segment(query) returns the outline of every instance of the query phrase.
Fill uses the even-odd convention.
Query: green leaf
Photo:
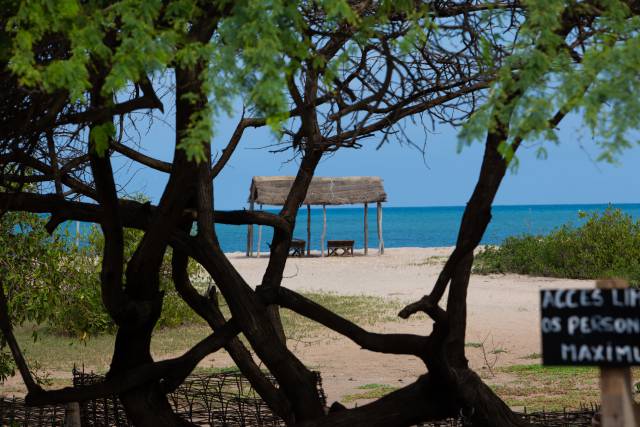
[[[90,139],[91,149],[95,151],[98,155],[102,157],[106,152],[109,147],[111,141],[115,136],[115,127],[113,122],[105,122],[105,123],[95,126],[91,129],[90,134]]]

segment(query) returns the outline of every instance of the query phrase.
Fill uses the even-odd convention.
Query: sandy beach
[[[492,374],[483,376],[496,385],[513,379],[492,369],[503,366],[539,363],[540,343],[539,318],[539,290],[545,288],[593,287],[593,281],[572,280],[509,275],[472,275],[468,295],[468,312],[467,355],[471,366],[482,375],[489,373],[489,364]],[[339,295],[369,295],[391,301],[381,305],[402,307],[403,303],[412,302],[429,292],[452,248],[391,248],[379,257],[375,248],[365,257],[360,250],[352,257],[324,257],[316,256],[288,259],[283,286],[300,291],[327,292]],[[364,350],[346,338],[321,327],[303,337],[289,337],[288,346],[306,365],[322,374],[324,390],[330,403],[361,391],[360,386],[368,384],[382,384],[392,387],[400,387],[413,381],[425,371],[425,366],[415,357],[379,354]],[[362,326],[371,331],[429,334],[433,323],[424,315],[418,315],[407,320],[395,318],[394,312],[389,312],[388,321]],[[259,258],[247,258],[244,253],[230,253],[229,259],[252,286],[259,284],[268,261],[265,253]],[[234,365],[231,359],[223,350],[209,356],[201,362],[200,367],[226,368]],[[8,380],[3,387],[12,394],[22,395],[24,391],[20,379],[16,376]],[[52,376],[64,379],[69,378],[71,369],[52,371]],[[89,370],[105,371],[106,366],[87,366]],[[160,358],[180,356],[183,350]]]
[[[539,289],[547,288],[593,287],[593,281],[532,277],[508,274],[504,275],[472,275],[468,295],[468,356],[471,366],[479,370],[486,369],[485,354],[489,353],[490,362],[498,366],[512,364],[531,363],[540,352],[539,309]],[[429,292],[436,280],[442,265],[453,248],[386,248],[384,255],[378,257],[376,249],[370,250],[368,257],[359,252],[353,257],[329,257],[289,258],[282,286],[297,290],[330,292],[346,295],[371,295],[411,302]],[[371,383],[402,385],[424,372],[424,366],[415,358],[376,354],[362,349],[345,338],[333,335],[322,342],[323,345],[290,343],[290,347],[309,365],[323,372],[324,385],[330,400],[347,394],[355,385]],[[235,253],[228,256],[251,285],[259,283],[267,262],[266,256],[259,258],[247,258],[244,254]],[[368,329],[383,332],[429,333],[432,323],[424,317],[375,325]],[[484,342],[485,352],[477,345]]]

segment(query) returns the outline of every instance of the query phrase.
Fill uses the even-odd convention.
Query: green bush
[[[7,297],[9,315],[14,325],[27,323],[46,326],[51,332],[85,340],[93,335],[114,332],[116,327],[104,308],[101,297],[99,276],[103,241],[103,237],[98,227],[92,227],[87,244],[77,247],[66,229],[51,236],[45,230],[46,219],[34,214],[9,212],[0,216],[0,283]],[[170,279],[170,251],[162,267],[161,288],[165,293],[161,315],[157,327],[170,327],[202,321],[177,294]],[[0,383],[13,374],[15,369],[12,356],[6,348],[4,337],[0,333]],[[125,229],[125,259],[132,255],[142,233],[132,229]],[[191,266],[190,273],[195,271]]]
[[[100,265],[104,242],[104,238],[99,228],[94,225],[87,237],[88,245],[80,249],[81,253],[77,258],[76,262],[86,266],[85,271],[91,273],[89,277],[93,285],[86,286],[82,280],[76,281],[78,287],[76,291],[69,294],[74,299],[69,306],[70,310],[80,309],[76,316],[70,316],[66,325],[63,316],[55,323],[59,332],[68,331],[86,331],[90,333],[113,332],[115,327],[102,305],[99,282]],[[157,328],[172,327],[200,322],[201,318],[185,303],[175,290],[171,277],[171,269],[170,265],[171,253],[170,248],[166,254],[160,273],[160,289],[165,293],[161,315],[157,323]],[[127,261],[134,253],[143,233],[139,230],[124,228],[124,256]],[[189,273],[195,273],[195,267],[190,263]]]
[[[85,339],[91,335],[115,332],[115,326],[103,306],[99,277],[103,241],[103,237],[98,227],[93,226],[87,238],[87,244],[78,247],[66,230],[51,237],[44,228],[46,220],[38,215],[18,213],[7,213],[1,218],[0,247],[0,278],[7,294],[11,318],[16,325],[26,322],[45,325],[54,333]],[[174,289],[170,276],[170,252],[162,269],[161,288],[165,293],[162,313],[158,323],[158,327],[171,327],[200,321],[199,317],[187,306]],[[125,259],[130,258],[142,234],[136,230],[125,228]]]
[[[474,272],[482,274],[495,273],[512,273],[578,279],[622,278],[637,286],[640,282],[640,221],[634,222],[633,218],[620,210],[609,207],[601,214],[595,213],[588,215],[581,213],[579,217],[587,219],[580,227],[565,225],[544,236],[525,235],[506,238],[501,246],[488,246],[475,257]]]

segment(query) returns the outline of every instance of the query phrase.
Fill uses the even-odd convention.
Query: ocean
[[[383,240],[386,248],[403,247],[439,247],[455,245],[458,229],[464,208],[463,206],[449,207],[383,207]],[[579,217],[580,212],[602,212],[610,205],[538,205],[494,206],[492,220],[482,240],[482,244],[499,244],[507,237],[526,233],[535,234],[546,234],[564,224],[570,223],[577,226],[585,220]],[[364,208],[360,207],[327,207],[327,240],[355,240],[355,248],[363,248],[364,232]],[[247,227],[217,225],[216,230],[224,252],[246,251]],[[311,208],[311,250],[319,250],[322,232],[322,208]],[[378,243],[375,205],[368,210],[368,239],[370,248],[377,248]],[[303,207],[298,216],[293,237],[306,240],[307,210]],[[618,204],[613,206],[632,216],[636,220],[640,220],[640,204]],[[262,227],[261,252],[268,251],[272,233],[270,227]],[[254,226],[254,250],[257,249],[258,229]]]
[[[386,248],[403,247],[439,247],[455,245],[458,230],[464,206],[444,207],[383,207],[383,239]],[[564,224],[580,225],[584,220],[579,217],[580,212],[602,212],[610,205],[604,204],[574,205],[537,205],[493,206],[493,218],[482,240],[482,244],[500,244],[506,237],[525,234],[546,234]],[[363,207],[327,207],[327,240],[354,240],[356,249],[363,248],[364,233]],[[246,251],[247,235],[247,226],[235,226],[218,224],[215,229],[224,252],[242,252]],[[322,208],[311,208],[311,250],[319,250],[322,231]],[[376,207],[369,207],[368,222],[369,248],[378,248],[376,217]],[[293,238],[306,240],[307,210],[303,207],[298,216]],[[612,206],[630,215],[636,220],[640,220],[640,204],[617,204]],[[263,226],[260,244],[261,252],[268,252],[273,230]],[[258,227],[254,226],[254,251],[257,250]],[[75,224],[69,224],[68,228],[73,236],[75,230]],[[82,223],[81,232],[88,229],[88,225]],[[277,210],[265,209],[276,214]]]

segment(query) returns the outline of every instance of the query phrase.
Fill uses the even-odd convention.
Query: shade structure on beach
[[[336,205],[385,202],[387,198],[381,177],[363,176],[354,177],[313,177],[303,204],[308,205]],[[261,205],[283,205],[295,178],[291,176],[256,176],[252,178],[249,200]]]
[[[377,216],[379,251],[381,255],[384,251],[384,244],[382,238],[382,204],[387,198],[382,179],[375,176],[353,176],[349,177],[313,177],[304,200],[302,204],[307,205],[307,255],[310,255],[310,205],[323,205],[323,228],[321,253],[324,257],[324,242],[326,235],[326,205],[364,204],[364,252],[368,255],[368,231],[367,227],[368,213],[368,203],[377,203]],[[250,210],[254,210],[256,204],[280,206],[284,204],[295,179],[295,176],[253,176],[248,201]],[[247,256],[251,256],[253,252],[253,227],[251,224],[248,228],[247,245]],[[261,235],[259,227],[259,240]]]

